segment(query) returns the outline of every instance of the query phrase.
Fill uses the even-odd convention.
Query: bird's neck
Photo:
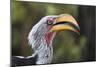
[[[38,46],[37,50],[37,54],[38,56],[36,64],[46,64],[51,63],[53,56],[53,50],[52,43],[54,36],[55,38],[55,33],[51,34],[53,33],[49,33],[48,35],[47,33],[45,37],[41,37],[41,40],[39,42],[41,43],[36,44],[40,46]],[[51,37],[50,38],[50,36],[51,36]],[[49,40],[50,40],[50,41],[49,42]],[[39,45],[39,44],[40,44],[41,45]]]
[[[46,47],[48,46],[44,46],[41,50],[40,49],[37,55],[38,55],[38,56],[36,64],[46,64],[51,63],[53,56],[53,47],[52,46]]]

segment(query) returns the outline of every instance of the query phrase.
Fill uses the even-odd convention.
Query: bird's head
[[[52,43],[52,41],[57,31],[65,30],[69,30],[74,32],[78,34],[79,34],[79,29],[80,31],[78,23],[76,21],[71,15],[67,14],[62,14],[60,15],[46,16],[44,17],[34,26],[33,27],[30,33],[29,34],[29,38],[28,36],[29,40],[29,41],[32,45],[32,39],[34,39],[35,41],[36,38],[41,39],[40,37],[45,37],[45,39],[47,43],[48,44]]]

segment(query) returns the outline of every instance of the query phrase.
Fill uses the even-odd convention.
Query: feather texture
[[[46,21],[47,23],[48,18],[55,18],[58,16],[47,16],[45,17],[44,17],[34,26],[33,27],[29,34],[28,38],[29,42],[29,44],[32,48],[35,54],[39,55],[38,56],[36,64],[46,64],[51,62],[53,60],[51,60],[53,56],[53,48],[51,44],[52,44],[52,42],[54,35],[52,36],[51,43],[49,43],[49,46],[46,40],[45,36],[48,31]]]

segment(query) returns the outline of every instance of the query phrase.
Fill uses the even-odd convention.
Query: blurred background
[[[62,31],[58,33],[53,42],[54,53],[54,57],[53,58],[52,63],[59,63],[72,62],[91,61],[95,61],[96,59],[95,52],[96,54],[96,28],[95,30],[96,22],[96,6],[82,5],[63,4],[52,3],[48,3],[32,2],[23,2],[15,1],[13,0],[11,4],[11,20],[12,40],[11,50],[12,52],[12,56],[28,56],[32,54],[32,50],[30,46],[29,47],[27,38],[28,34],[33,26],[43,17],[49,15],[54,15],[65,14],[67,13],[72,15],[77,21],[80,27],[80,36],[76,35],[74,32],[68,31]]]

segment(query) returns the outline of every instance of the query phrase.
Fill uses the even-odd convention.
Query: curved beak
[[[77,34],[81,34],[79,33],[80,29],[78,23],[76,21],[71,15],[67,14],[63,14],[59,15],[56,19],[56,21],[53,25],[53,26],[50,31],[53,32],[64,30],[68,30],[76,32]]]

